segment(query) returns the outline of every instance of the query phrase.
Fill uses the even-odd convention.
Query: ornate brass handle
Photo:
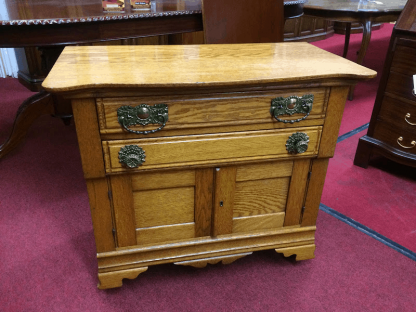
[[[145,160],[146,155],[143,149],[136,145],[125,145],[127,146],[122,147],[119,152],[119,162],[129,168],[136,168],[140,166]]]
[[[280,97],[271,100],[271,104],[270,113],[277,121],[285,123],[291,123],[298,122],[307,118],[311,112],[314,98],[314,94],[308,94],[301,97],[295,96],[290,96],[286,98]],[[296,113],[303,113],[306,115],[301,118],[294,120],[287,120],[278,118],[278,116],[287,115],[292,115]]]
[[[298,132],[296,132],[289,137],[286,143],[286,147],[287,151],[291,154],[297,154],[304,153],[308,149],[309,137],[306,133]]]
[[[405,119],[406,122],[411,125],[414,126],[416,125],[416,123],[412,123],[407,120],[407,118],[410,118],[411,116],[411,114],[409,113],[407,113],[404,119]]]
[[[147,134],[156,132],[160,130],[165,126],[168,119],[168,106],[165,104],[156,104],[152,106],[145,104],[141,104],[135,107],[125,106],[119,107],[117,111],[118,119],[119,124],[127,131],[132,133],[139,134]],[[141,131],[137,131],[127,128],[138,124],[144,126],[148,124],[162,124],[159,128],[153,130]]]
[[[402,147],[408,149],[410,149],[416,146],[416,142],[414,139],[410,144],[413,146],[408,147],[401,144],[402,143],[399,143],[403,141],[403,137],[399,137],[397,140],[397,143]]]

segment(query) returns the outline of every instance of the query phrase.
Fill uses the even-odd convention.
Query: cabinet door
[[[195,169],[191,170],[169,171],[110,176],[117,241],[119,247],[149,244],[152,245],[210,235],[211,225],[213,175],[213,169]]]
[[[301,159],[294,161],[280,161],[256,164],[216,168],[214,178],[215,183],[213,211],[213,225],[212,235],[218,235],[276,229],[284,226],[299,225],[302,209],[304,202],[310,164],[310,159]]]

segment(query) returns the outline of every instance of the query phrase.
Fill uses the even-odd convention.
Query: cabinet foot
[[[310,245],[306,245],[302,246],[294,247],[283,248],[275,249],[276,252],[281,253],[286,257],[293,256],[291,255],[296,255],[296,261],[311,259],[315,258],[314,252],[316,247],[314,243]]]
[[[149,268],[147,267],[143,267],[141,268],[131,269],[105,273],[98,273],[98,277],[99,281],[98,288],[101,289],[106,289],[120,287],[123,285],[122,280],[123,278],[134,279],[141,273],[147,270]]]
[[[206,267],[208,263],[211,264],[216,264],[222,261],[222,264],[229,264],[235,261],[236,260],[248,255],[252,255],[252,252],[247,252],[249,253],[244,253],[232,255],[214,257],[201,259],[184,261],[173,263],[176,265],[180,265],[191,266],[197,268],[202,268]]]
[[[371,156],[372,148],[370,144],[369,144],[364,140],[366,136],[365,136],[361,138],[360,137],[356,152],[354,160],[354,165],[364,168],[367,168]]]

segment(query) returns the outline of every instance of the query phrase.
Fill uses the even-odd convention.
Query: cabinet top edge
[[[344,78],[350,80],[366,80],[376,76],[376,72],[355,63],[306,43],[291,43],[239,44],[207,45],[149,46],[77,46],[66,47],[42,85],[48,91],[56,93],[98,88],[126,88],[145,87],[154,88],[213,87],[294,82]]]

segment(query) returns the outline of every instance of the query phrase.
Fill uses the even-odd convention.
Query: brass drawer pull
[[[119,107],[117,111],[118,121],[119,123],[126,131],[137,134],[147,134],[156,132],[160,130],[165,126],[168,119],[168,106],[165,104],[156,104],[152,106],[145,104],[141,104],[135,107],[125,106]],[[137,131],[127,128],[138,124],[144,126],[150,124],[162,124],[159,128],[153,130],[141,131]]]
[[[416,125],[416,123],[412,123],[407,120],[407,118],[410,118],[411,116],[411,114],[409,113],[407,113],[404,119],[405,119],[406,122],[411,125],[414,126]]]
[[[286,98],[279,97],[272,99],[271,104],[270,113],[277,121],[285,123],[293,123],[298,122],[307,118],[311,112],[314,98],[314,94],[308,94],[301,97],[295,96],[290,96]],[[304,113],[305,115],[304,117],[294,120],[287,120],[278,118],[278,116],[287,115],[292,115],[296,113]]]
[[[145,160],[146,155],[143,149],[136,145],[127,145],[123,147],[122,147],[119,152],[119,162],[129,168],[136,168],[140,166]]]
[[[289,137],[286,143],[286,148],[289,154],[298,154],[306,152],[308,148],[309,138],[309,136],[305,133],[300,132],[296,132]]]
[[[397,143],[402,147],[408,149],[410,149],[416,146],[416,142],[414,139],[410,144],[413,146],[408,147],[401,144],[402,143],[399,143],[403,141],[403,137],[399,137],[397,140]]]

